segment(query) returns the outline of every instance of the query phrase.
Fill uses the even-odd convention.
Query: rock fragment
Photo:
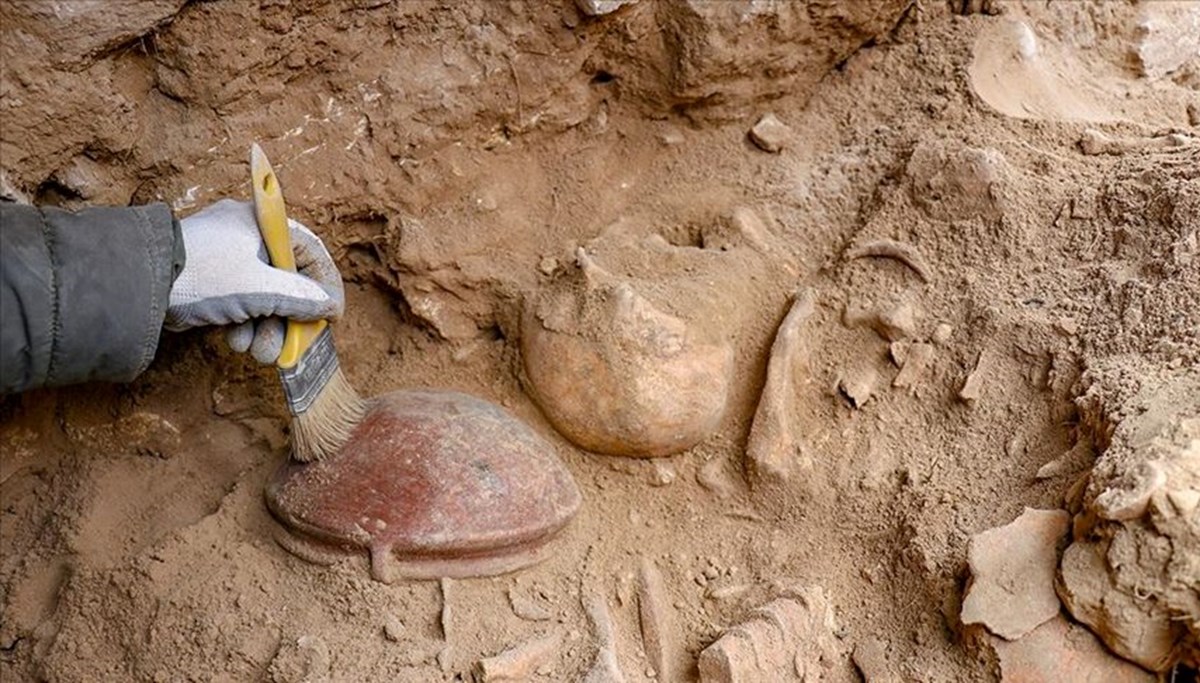
[[[796,391],[794,373],[801,350],[800,333],[804,323],[815,310],[815,298],[810,289],[796,294],[790,309],[777,331],[768,362],[767,377],[753,420],[746,451],[748,473],[757,484],[766,480],[783,481],[789,478],[794,465],[797,447],[791,425],[794,398]]]
[[[284,641],[268,667],[269,680],[273,683],[328,683],[331,679],[329,648],[321,638],[312,636],[302,636],[297,639]]]
[[[1150,79],[1159,79],[1175,71],[1189,62],[1200,60],[1200,5],[1193,3],[1147,3],[1141,10],[1135,33],[1135,53],[1141,74]]]
[[[876,320],[876,329],[882,337],[891,342],[907,339],[913,337],[916,331],[916,309],[912,302],[905,300],[886,310],[880,312]]]
[[[916,386],[922,379],[933,357],[934,348],[931,344],[923,343],[915,343],[910,346],[905,354],[900,371],[892,382],[893,386],[899,388],[908,388]]]
[[[1058,542],[1067,534],[1070,518],[1064,510],[1038,510],[1027,508],[1022,515],[1008,525],[988,530],[972,537],[968,550],[971,579],[962,607],[962,624],[981,624],[991,632],[1009,640],[1018,639],[1057,614],[1060,607],[1054,584]]]
[[[548,635],[530,640],[507,649],[497,655],[477,661],[472,669],[473,683],[524,683],[539,669],[552,660],[562,643],[563,635],[560,631]]]
[[[755,611],[747,621],[729,629],[715,642],[702,652],[699,659],[700,683],[757,683],[765,681],[806,680],[820,680],[827,669],[836,665],[839,654],[834,632],[838,630],[828,601],[821,587],[808,587],[795,590]]]
[[[981,352],[974,369],[968,375],[958,395],[959,399],[973,406],[978,401],[982,394],[982,390],[984,382],[985,364],[985,354]]]
[[[608,14],[614,12],[623,6],[635,3],[638,0],[576,0],[576,4],[583,13],[592,16],[598,16]]]
[[[1137,666],[1111,655],[1086,629],[1070,623],[1061,616],[1056,616],[1015,642],[1009,642],[994,636],[988,636],[989,644],[997,656],[1002,683],[1026,683],[1068,681],[1092,681],[1108,683],[1153,683],[1156,677]]]
[[[677,639],[674,618],[674,611],[665,588],[663,578],[657,567],[647,558],[643,558],[639,569],[638,586],[638,600],[641,632],[645,651],[658,680],[669,681],[677,680],[675,661],[681,649]]]
[[[696,474],[696,481],[705,489],[715,494],[720,498],[726,498],[732,496],[736,487],[726,471],[723,458],[714,458],[701,467]]]
[[[856,645],[853,652],[852,660],[864,679],[865,683],[898,683],[898,678],[892,673],[886,653],[887,647],[885,643],[873,637],[869,637]]]
[[[658,487],[667,486],[674,482],[677,476],[676,468],[670,463],[660,459],[654,461],[650,476],[650,485]]]
[[[761,117],[749,132],[749,137],[754,144],[765,152],[778,153],[788,144],[792,136],[792,130],[773,113],[767,113]]]
[[[847,371],[838,381],[837,390],[854,409],[859,409],[873,396],[878,384],[878,372],[873,366],[862,366]]]

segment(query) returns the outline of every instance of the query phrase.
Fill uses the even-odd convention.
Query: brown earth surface
[[[365,556],[318,567],[281,549],[262,489],[287,454],[287,413],[274,371],[228,352],[216,330],[164,336],[153,367],[130,386],[92,385],[2,398],[0,420],[0,679],[61,681],[501,681],[504,666],[537,681],[761,680],[912,681],[1064,680],[1084,670],[1092,680],[1154,680],[1151,674],[1200,665],[1200,30],[1200,3],[881,0],[550,2],[423,0],[13,0],[0,3],[0,190],[9,199],[70,206],[168,201],[181,216],[223,197],[249,198],[248,147],[257,140],[274,159],[292,213],[324,237],[348,282],[348,313],[335,327],[344,371],[363,395],[436,386],[498,402],[552,443],[583,492],[583,507],[538,566],[497,578],[383,583],[370,579]],[[732,348],[724,408],[684,453],[643,459],[587,453],[559,434],[539,406],[588,394],[588,377],[540,396],[522,356],[530,311],[581,292],[579,252],[703,348]],[[979,624],[1011,622],[1003,600],[973,604],[971,626],[959,617],[972,580],[967,560],[1028,508],[1070,512],[1067,536],[1027,541],[1044,583],[1056,561],[1054,594],[1038,585],[1038,611],[1015,616],[1026,634],[1009,643]],[[773,347],[784,350],[770,411],[787,429],[763,429],[788,472],[763,482],[745,456]],[[612,392],[654,366],[653,358],[615,355]],[[812,300],[792,343],[773,343],[798,291]],[[1005,584],[1003,563],[990,576],[1020,601],[1023,587]],[[750,664],[742,637],[768,652]]]

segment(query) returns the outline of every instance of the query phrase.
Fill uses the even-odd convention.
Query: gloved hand
[[[264,363],[274,363],[282,350],[286,317],[301,320],[335,319],[344,311],[343,283],[330,255],[318,237],[299,222],[289,220],[290,233],[298,274],[272,267],[258,229],[252,203],[222,200],[180,221],[186,256],[185,265],[170,291],[165,327],[173,332],[204,325],[236,325],[226,334],[230,346],[239,353],[249,350],[255,359]]]

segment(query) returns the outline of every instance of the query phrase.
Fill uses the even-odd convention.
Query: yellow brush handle
[[[251,167],[255,212],[258,226],[273,266],[295,272],[296,266],[291,244],[285,206],[278,180],[265,154],[257,144],[253,144],[251,152]],[[279,368],[289,368],[295,365],[316,338],[328,325],[327,321],[300,322],[289,319],[282,351],[277,362]]]

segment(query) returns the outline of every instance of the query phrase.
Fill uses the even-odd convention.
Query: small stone
[[[886,644],[875,638],[867,638],[855,646],[852,657],[853,662],[863,677],[865,683],[891,683],[898,680],[891,672],[886,653],[887,648]]]
[[[1067,317],[1063,317],[1056,322],[1055,325],[1056,329],[1067,337],[1071,337],[1076,335],[1078,331],[1078,324],[1074,319]]]
[[[860,409],[873,395],[878,383],[878,373],[873,367],[868,366],[855,369],[843,375],[838,384],[838,390],[854,409]]]
[[[1060,605],[1054,586],[1058,544],[1067,532],[1070,520],[1068,513],[1062,510],[1038,510],[1027,508],[1022,515],[1008,525],[988,530],[972,537],[968,550],[968,561],[972,577],[963,604],[961,617],[964,625],[981,624],[993,633],[1010,640],[1019,638],[1059,613]]]
[[[944,345],[950,340],[953,333],[953,327],[946,323],[939,323],[935,328],[934,332],[931,339],[936,345]]]
[[[904,388],[916,386],[922,379],[933,357],[934,348],[931,344],[923,343],[917,343],[912,345],[903,364],[901,370],[893,380],[893,387]]]
[[[896,341],[913,337],[916,329],[916,311],[914,305],[908,301],[904,301],[888,310],[880,313],[877,319],[876,329],[879,334],[889,341]]]
[[[735,488],[724,467],[724,460],[720,458],[714,458],[700,468],[696,475],[697,482],[705,489],[715,494],[720,498],[730,497],[734,492]]]
[[[397,618],[393,615],[388,615],[385,619],[383,627],[384,637],[391,642],[399,642],[403,636],[404,630],[404,624]]]
[[[899,368],[903,367],[908,356],[908,353],[912,346],[912,342],[906,341],[896,341],[889,344],[889,354],[895,366]]]
[[[559,269],[559,263],[557,259],[548,256],[541,259],[538,266],[541,273],[548,276],[552,275]]]
[[[576,4],[582,12],[590,16],[598,16],[608,14],[614,12],[623,6],[637,2],[637,0],[576,0]]]
[[[959,399],[965,402],[972,406],[978,401],[982,394],[983,380],[985,365],[985,355],[981,353],[975,367],[967,377],[959,393]]]
[[[1194,103],[1195,102],[1187,104],[1187,116],[1190,126],[1200,126],[1200,104]]]
[[[792,136],[792,130],[773,113],[767,113],[760,118],[750,131],[749,135],[753,143],[762,150],[772,153],[779,153],[786,145]]]
[[[669,485],[675,481],[677,474],[675,467],[669,462],[660,460],[656,460],[651,471],[650,484],[657,487],[665,486]]]
[[[268,678],[273,683],[325,683],[330,681],[330,657],[329,648],[322,639],[312,636],[302,636],[295,640],[284,640],[268,667]]]

